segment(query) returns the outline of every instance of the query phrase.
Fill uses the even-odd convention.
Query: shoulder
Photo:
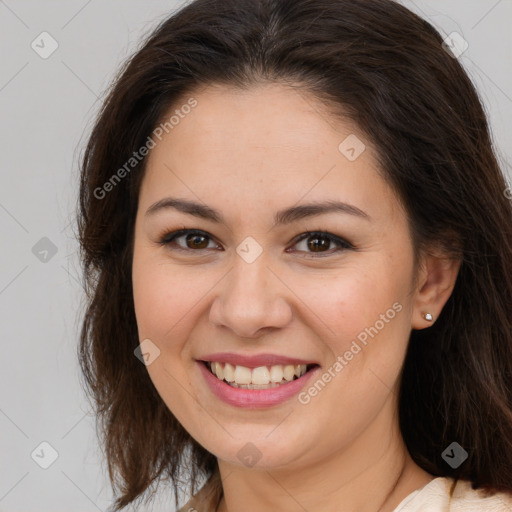
[[[457,480],[447,477],[437,477],[420,489],[413,492],[403,500],[393,512],[508,512],[512,512],[512,493],[495,493],[489,496],[481,489],[473,489],[470,481],[464,480]]]
[[[480,512],[484,510],[488,512],[512,512],[512,493],[497,492],[493,494],[488,495],[481,489],[473,489],[471,483],[466,480],[459,480],[453,492],[451,512]]]

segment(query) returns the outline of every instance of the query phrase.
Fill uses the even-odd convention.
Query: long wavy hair
[[[116,498],[115,511],[143,498],[149,488],[164,478],[172,483],[178,505],[179,483],[186,482],[194,494],[199,480],[218,471],[216,457],[197,443],[169,411],[134,352],[139,344],[131,280],[134,223],[146,157],[114,183],[112,177],[146,142],[148,137],[177,101],[203,85],[222,84],[246,88],[265,81],[293,84],[325,103],[332,113],[354,121],[378,150],[381,172],[407,210],[415,253],[437,246],[462,261],[453,292],[434,325],[424,330],[412,330],[401,377],[399,420],[402,434],[412,459],[429,474],[470,480],[477,489],[512,492],[512,207],[507,195],[507,184],[494,152],[486,116],[477,92],[459,61],[443,47],[443,39],[433,26],[393,0],[195,0],[158,25],[119,72],[105,98],[81,158],[80,195],[77,220],[87,302],[83,317],[78,355],[87,394],[94,404],[98,431]],[[454,470],[442,459],[442,452],[456,440],[470,455],[464,463]]]

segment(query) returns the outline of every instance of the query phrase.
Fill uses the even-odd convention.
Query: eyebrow
[[[333,212],[347,214],[359,217],[366,220],[371,220],[371,218],[367,213],[353,205],[347,203],[331,200],[318,202],[294,206],[278,211],[274,216],[274,226],[279,225],[292,223],[305,218]],[[207,220],[218,223],[226,223],[222,214],[218,211],[206,205],[189,200],[167,197],[156,202],[148,208],[145,215],[150,216],[165,209],[172,209]]]

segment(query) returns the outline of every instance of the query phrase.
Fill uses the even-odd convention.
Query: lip
[[[284,402],[300,392],[310,380],[315,375],[320,371],[321,367],[316,366],[297,379],[273,388],[254,390],[232,387],[225,382],[220,380],[210,372],[204,361],[196,361],[203,376],[210,389],[216,397],[228,404],[242,408],[260,409],[280,404]]]
[[[196,359],[205,362],[217,362],[228,363],[234,366],[238,365],[250,368],[254,368],[262,366],[283,365],[293,365],[304,364],[309,365],[318,364],[317,362],[273,354],[266,353],[255,355],[246,355],[231,353],[215,353],[203,356]]]

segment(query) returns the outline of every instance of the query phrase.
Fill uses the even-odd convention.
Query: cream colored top
[[[487,497],[482,489],[472,490],[471,482],[464,480],[457,480],[447,477],[437,477],[423,487],[413,492],[403,499],[393,512],[512,512],[512,494],[506,493],[497,493]],[[197,494],[192,497],[178,512],[215,512],[221,496],[221,489],[218,473],[214,473]]]
[[[413,492],[403,499],[394,512],[512,512],[512,494],[498,493],[488,497],[481,489],[473,490],[470,482],[466,480],[456,480],[446,477],[437,477],[420,489]],[[450,490],[454,487],[452,496]]]

